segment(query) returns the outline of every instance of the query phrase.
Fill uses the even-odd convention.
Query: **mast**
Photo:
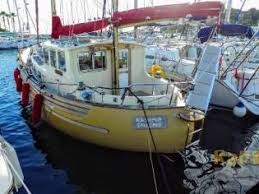
[[[137,26],[134,26],[134,37],[136,40],[137,36],[137,28],[138,30]],[[134,9],[137,9],[138,7],[138,0],[134,0]]]
[[[15,0],[14,0],[14,2],[16,9],[17,16],[19,28],[19,33],[23,32],[22,31],[21,22],[19,14],[19,9],[17,5],[17,1]]]
[[[37,40],[37,44],[39,44],[39,15],[38,4],[38,0],[35,0],[35,5],[36,19],[36,26]]]
[[[154,0],[151,0],[151,6],[154,7]]]
[[[115,22],[115,24],[113,24],[113,48],[112,55],[113,53],[112,61],[113,65],[112,74],[112,88],[119,88],[119,51],[118,47],[119,37],[118,38],[119,34],[118,26]],[[113,13],[118,12],[118,0],[112,0]],[[115,95],[119,93],[120,92],[116,90],[112,93]]]
[[[227,9],[225,19],[225,23],[230,23],[231,14],[232,8],[232,0],[228,0]]]
[[[56,16],[57,14],[56,8],[56,4],[55,0],[51,0],[51,10],[52,16]]]
[[[102,21],[105,17],[106,11],[106,5],[107,1],[105,0],[104,1],[103,6],[102,17]],[[101,29],[101,37],[103,34],[103,29]]]
[[[26,31],[27,29],[30,34],[30,28],[29,21],[29,17],[28,13],[29,11],[27,5],[28,7],[28,2],[27,4],[26,0],[24,0],[24,3],[26,15],[26,22],[27,20],[26,27]]]
[[[11,32],[10,24],[10,20],[9,20],[11,16],[11,12],[10,8],[9,1],[7,0],[8,12],[8,16],[10,17],[7,17],[8,30]]]
[[[11,11],[10,3],[9,0],[7,0],[7,4],[9,13],[11,17],[12,26],[13,28],[13,32],[16,32],[15,27],[14,20],[14,16],[12,12]]]

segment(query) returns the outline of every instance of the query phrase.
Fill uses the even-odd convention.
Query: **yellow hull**
[[[84,141],[103,146],[121,150],[142,152],[155,151],[152,141],[150,133],[148,129],[136,129],[133,123],[135,117],[144,117],[144,112],[140,109],[130,109],[115,107],[101,106],[70,100],[43,92],[44,100],[42,111],[42,119],[60,131],[73,137]],[[151,109],[146,110],[148,116],[163,116],[167,118],[167,126],[164,128],[151,130],[157,150],[156,151],[162,153],[174,153],[184,149],[186,145],[190,143],[192,139],[192,135],[187,134],[193,132],[195,123],[183,120],[178,117],[178,113],[186,112],[185,108],[174,108]],[[33,98],[38,91],[31,82],[31,97]]]

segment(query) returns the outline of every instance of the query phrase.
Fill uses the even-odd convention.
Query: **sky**
[[[102,17],[102,4],[103,0],[56,0],[56,4],[58,15],[61,16],[62,20],[64,24],[68,24],[87,21],[95,18]],[[40,33],[50,33],[51,29],[51,19],[50,4],[50,0],[39,0],[39,7]],[[24,1],[28,4],[28,11],[35,22],[35,0],[16,0],[17,1],[20,18],[22,25],[25,28],[27,22]],[[180,3],[184,3],[188,2],[191,3],[195,0],[138,0],[139,4],[139,7],[149,6],[153,3],[155,5],[159,5]],[[14,4],[14,0],[4,0],[0,0],[0,11],[4,10],[4,11],[8,12],[7,1],[9,1],[11,12],[17,13]],[[133,0],[119,0],[119,10],[125,10],[134,8]],[[259,0],[246,0],[244,10],[247,10],[251,8],[255,8],[259,9]],[[233,0],[233,8],[240,8],[243,0]],[[32,34],[35,33],[35,28],[33,27],[33,23],[29,15],[29,21]],[[108,0],[108,3],[107,7],[111,7],[110,0]],[[18,21],[16,21],[16,29],[18,29]],[[228,0],[220,0],[224,3]],[[109,14],[110,9],[108,9],[107,14]]]

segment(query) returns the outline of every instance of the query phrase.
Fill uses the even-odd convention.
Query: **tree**
[[[5,15],[6,17],[8,27],[8,31],[11,31],[10,24],[10,16],[11,18],[10,14],[7,14]]]
[[[15,17],[16,17],[15,13],[11,12],[13,13],[10,13],[10,17],[12,21],[13,31],[16,32],[15,25]]]
[[[250,9],[251,10],[241,12],[240,19],[240,23],[246,25],[256,25],[258,24],[259,16],[259,10],[257,10],[254,8]],[[231,18],[231,23],[235,23],[237,22],[237,18],[239,13],[239,10],[237,9],[232,9]]]
[[[3,23],[4,25],[4,29],[6,29],[6,20],[5,22],[6,12],[5,11],[1,11],[0,14],[0,16],[2,16]]]

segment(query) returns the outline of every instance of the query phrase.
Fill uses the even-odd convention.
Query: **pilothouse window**
[[[58,68],[63,71],[65,72],[66,70],[65,53],[63,51],[59,51],[58,54]]]
[[[81,53],[78,55],[79,61],[79,67],[80,71],[86,71],[93,70],[93,66],[92,57],[91,53],[87,52],[83,53]]]
[[[44,61],[47,65],[49,62],[49,53],[48,49],[43,49],[43,55]]]
[[[152,59],[152,61],[155,57],[151,55],[146,55],[146,57],[144,58],[148,59]]]
[[[106,61],[105,52],[101,51],[97,52],[95,52],[94,55],[94,68],[97,69],[105,69],[106,67]]]
[[[80,71],[91,71],[95,70],[106,69],[106,53],[103,51],[98,51],[94,52],[87,52],[81,53],[78,55],[79,63],[79,67]]]
[[[56,51],[50,50],[50,63],[52,67],[56,67]]]

